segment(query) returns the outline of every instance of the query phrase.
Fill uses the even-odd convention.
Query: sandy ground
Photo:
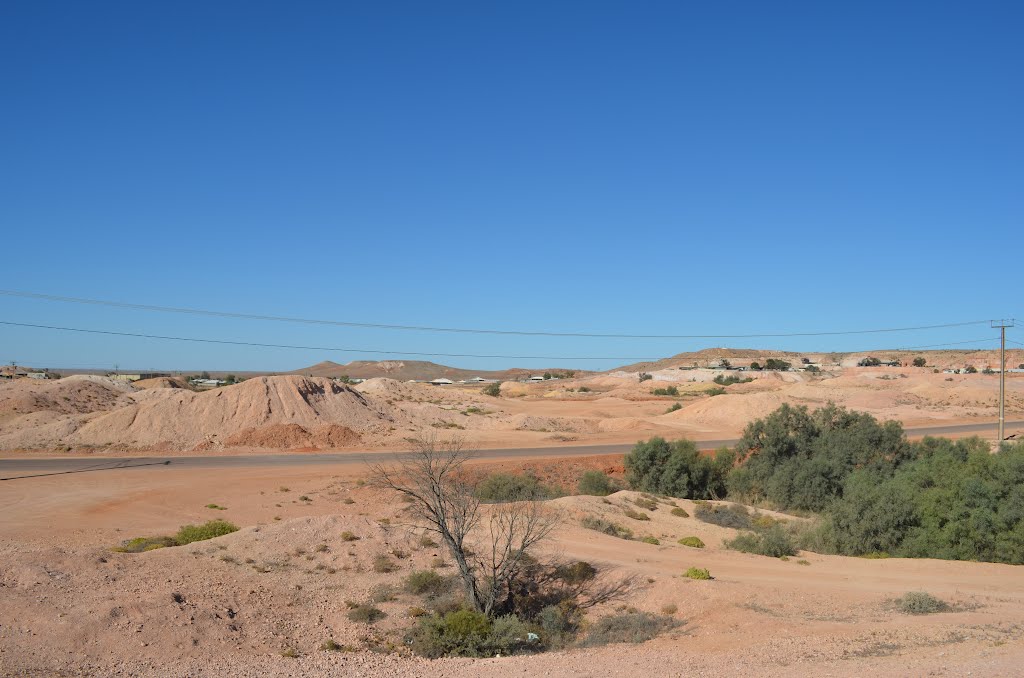
[[[324,378],[293,376],[257,377],[236,385],[199,393],[156,380],[143,389],[97,376],[75,376],[56,381],[21,380],[0,384],[0,450],[65,454],[208,453],[304,451],[405,448],[409,439],[434,433],[459,434],[473,447],[494,448],[626,443],[654,435],[701,440],[737,437],[746,424],[787,403],[815,408],[831,402],[915,427],[993,421],[997,414],[998,375],[937,373],[928,368],[838,368],[817,374],[802,372],[744,372],[675,368],[650,371],[651,379],[641,382],[637,372],[617,372],[539,383],[503,382],[500,397],[484,396],[479,386],[459,385],[441,387],[376,378],[352,388]],[[1024,374],[1007,377],[1007,419],[1014,420],[1024,415]],[[720,388],[712,379],[726,376],[752,379]],[[678,396],[654,395],[652,390],[674,388]]]
[[[558,652],[532,657],[435,661],[366,651],[328,652],[316,649],[327,638],[361,647],[400,642],[414,598],[405,593],[379,605],[389,616],[372,627],[347,620],[345,600],[365,601],[379,585],[397,585],[410,570],[426,568],[443,551],[421,547],[400,501],[359,484],[364,470],[296,467],[233,471],[230,478],[211,472],[160,467],[9,481],[0,484],[0,600],[0,675],[247,676],[347,675],[441,676],[766,675],[1019,675],[1024,661],[1024,569],[1003,565],[925,560],[873,560],[804,554],[788,561],[724,551],[719,543],[733,531],[670,515],[664,503],[645,522],[631,521],[621,513],[634,494],[623,492],[609,498],[569,497],[551,502],[563,515],[563,523],[547,550],[559,557],[588,560],[613,575],[637,574],[641,583],[623,603],[654,612],[674,603],[680,630],[645,644]],[[173,533],[180,525],[223,517],[243,527],[239,532],[206,542],[140,554],[113,553],[109,548],[132,536]],[[911,618],[894,610],[890,601],[910,590],[925,590],[956,605],[952,612]],[[617,539],[579,528],[580,517],[601,514],[661,540],[661,546]],[[375,555],[397,551],[398,572],[378,575],[369,567]],[[688,566],[708,567],[715,580],[697,583],[679,576]],[[699,535],[708,545],[703,551],[676,545],[678,537]],[[572,463],[615,466],[611,458]],[[339,535],[347,529],[361,538],[347,543]],[[280,656],[287,647],[300,652],[296,660]],[[561,467],[566,481],[577,471]],[[213,502],[226,510],[204,508]]]

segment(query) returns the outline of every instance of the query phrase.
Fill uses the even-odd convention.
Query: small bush
[[[676,402],[671,405],[665,412],[667,414],[675,412],[683,408],[680,403]]]
[[[238,527],[232,523],[222,520],[212,520],[200,525],[186,525],[181,528],[174,538],[178,545],[184,545],[198,541],[208,540],[238,531]]]
[[[419,618],[427,615],[428,611],[421,607],[417,606],[413,606],[407,610],[407,614],[412,618]]]
[[[641,643],[654,638],[664,632],[679,626],[679,622],[670,616],[633,611],[621,613],[599,619],[591,627],[582,644],[586,646],[598,646],[613,643]]]
[[[652,394],[658,396],[670,396],[675,397],[679,396],[679,392],[677,387],[673,385],[665,388],[656,388],[651,391]]]
[[[375,557],[373,564],[373,571],[380,573],[390,573],[398,570],[398,565],[387,555],[382,554]]]
[[[694,515],[698,520],[723,527],[735,529],[753,529],[753,518],[745,507],[737,505],[722,506],[705,503],[699,503],[694,510]]]
[[[690,536],[678,540],[678,543],[685,546],[695,548],[705,548],[705,543],[699,538],[695,536]]]
[[[897,609],[907,614],[919,615],[936,613],[949,611],[950,607],[947,603],[923,591],[913,591],[907,593],[902,597],[896,600]]]
[[[355,541],[361,538],[350,531],[343,531],[340,536],[342,540],[346,542],[350,542]]]
[[[684,509],[680,507],[676,507],[670,511],[671,515],[679,517],[686,518],[690,517],[690,514]]]
[[[298,651],[292,647],[290,647],[283,650],[280,654],[282,657],[289,658],[298,658],[300,655]]]
[[[482,480],[477,486],[475,492],[478,499],[487,502],[499,502],[533,500],[539,500],[555,498],[562,494],[557,488],[545,486],[536,478],[532,476],[501,473],[493,473]]]
[[[433,548],[438,546],[438,544],[429,534],[421,535],[418,541],[419,546],[423,548]]]
[[[350,646],[340,644],[332,639],[329,639],[320,645],[320,651],[347,652],[354,651],[354,649]]]
[[[383,611],[370,605],[358,605],[350,610],[347,615],[351,621],[369,624],[372,624],[387,616]]]
[[[484,614],[462,609],[443,615],[422,618],[411,635],[410,644],[414,652],[429,658],[436,658],[448,656],[460,656],[479,657],[485,654],[487,638],[491,630],[491,620]]]
[[[121,546],[111,549],[116,552],[133,553],[137,553],[149,551],[161,548],[177,546],[177,542],[172,537],[139,537],[124,542]]]
[[[640,497],[638,497],[632,500],[634,504],[645,510],[652,511],[657,510],[658,506],[657,502],[653,500]]]
[[[655,537],[651,536],[644,536],[640,541],[644,543],[655,545],[660,545],[660,540]]]
[[[674,615],[678,611],[678,607],[675,603],[671,603],[663,606],[661,609],[662,614],[669,615]]]
[[[627,540],[632,539],[634,533],[630,529],[604,519],[587,516],[581,522],[582,526],[588,529],[594,530],[612,536]]]
[[[578,492],[583,495],[598,496],[606,496],[616,491],[615,485],[611,478],[606,474],[600,471],[594,470],[590,470],[583,473],[578,484]]]
[[[708,569],[702,568],[690,567],[682,576],[695,580],[708,580],[712,579]]]
[[[726,547],[738,551],[772,557],[792,556],[796,555],[796,549],[788,534],[781,526],[777,524],[758,534],[750,532],[741,533],[731,540],[727,540],[723,542]]]
[[[624,513],[626,516],[639,521],[648,521],[651,519],[647,514],[640,511],[635,511],[629,508],[624,508]]]
[[[500,397],[501,391],[501,382],[494,382],[496,383],[491,383],[484,386],[481,392],[485,395],[493,397]]]
[[[380,603],[393,601],[396,599],[394,587],[384,584],[379,584],[370,590],[368,598],[371,603]]]
[[[725,388],[716,386],[705,390],[705,393],[709,396],[715,396],[723,394],[726,392]]]
[[[432,597],[438,596],[446,592],[449,588],[449,581],[432,570],[421,570],[412,572],[405,580],[405,590],[415,595],[424,595]]]

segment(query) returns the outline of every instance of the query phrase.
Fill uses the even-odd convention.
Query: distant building
[[[488,381],[488,380],[482,377],[477,376],[470,379],[469,378],[469,382],[476,383],[483,383]]]
[[[530,382],[540,382],[545,381],[544,377],[541,375],[532,375],[529,379]]]
[[[438,379],[431,380],[430,383],[437,386],[452,385],[455,383],[451,380],[446,378],[436,378]]]
[[[145,379],[160,378],[171,377],[171,373],[155,372],[142,372],[131,374],[126,373],[108,374],[109,377],[116,380],[133,382]]]
[[[29,378],[34,379],[41,379],[43,380],[48,379],[47,373],[43,372],[29,372],[25,375]]]

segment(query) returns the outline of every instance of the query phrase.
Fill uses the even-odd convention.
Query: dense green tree
[[[658,436],[645,442],[639,442],[625,458],[625,466],[628,483],[635,489],[671,496],[694,499],[716,499],[726,496],[725,479],[734,462],[735,456],[731,450],[721,449],[712,456],[701,454],[694,443],[688,440],[667,441]]]

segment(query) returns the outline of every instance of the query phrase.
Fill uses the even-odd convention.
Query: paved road
[[[220,456],[130,457],[108,458],[66,456],[45,458],[0,458],[0,481],[39,476],[132,468],[168,468],[183,469],[232,467],[239,468],[315,465],[341,465],[364,464],[395,459],[396,452],[367,451],[323,454],[285,454]],[[633,444],[606,444],[599,445],[532,448],[483,449],[477,456],[481,459],[516,459],[542,457],[569,457],[627,453]],[[906,429],[908,435],[912,437],[988,432],[995,432],[996,423],[922,427]],[[695,441],[701,450],[735,445],[736,439]],[[1008,434],[1024,427],[1024,421],[1007,421],[1006,427]]]

